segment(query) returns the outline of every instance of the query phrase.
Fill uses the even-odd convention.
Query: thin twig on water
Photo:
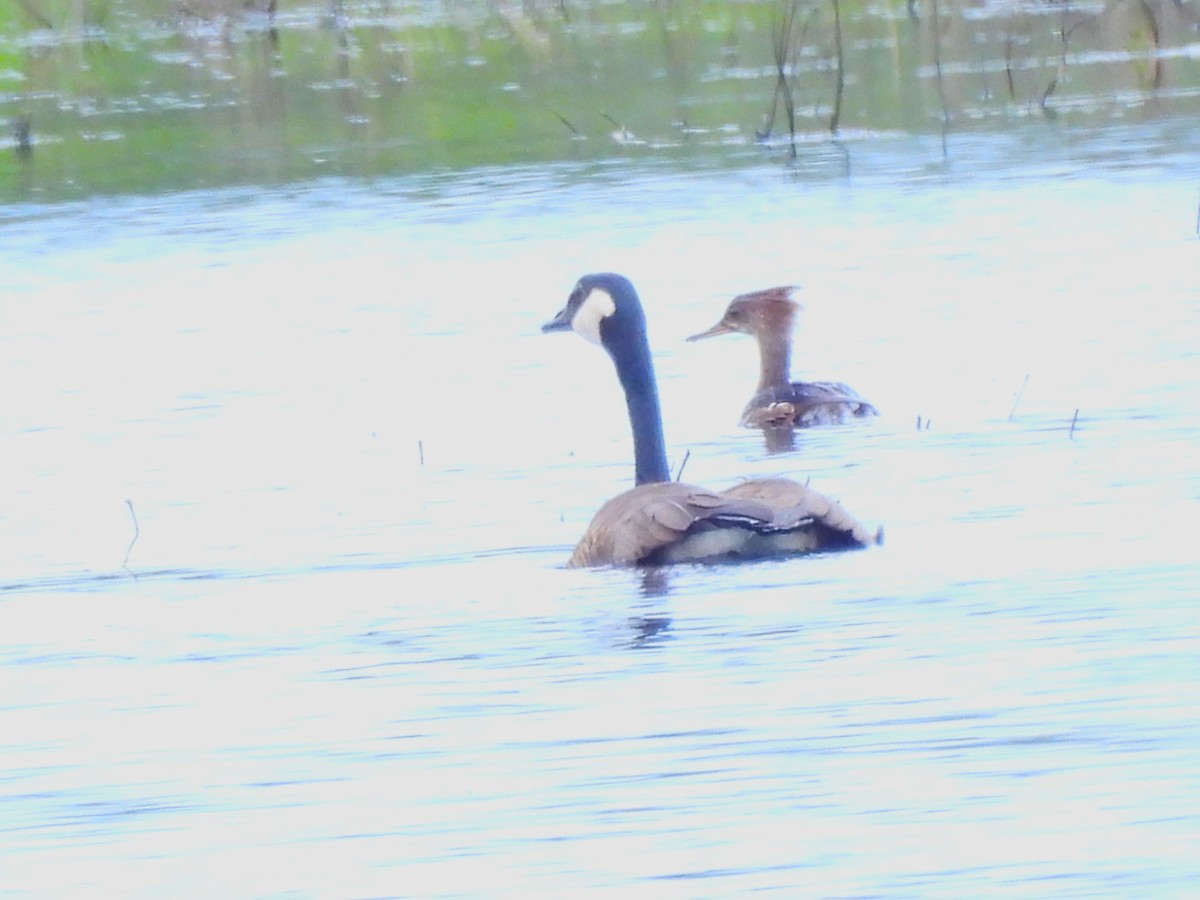
[[[1079,23],[1069,29],[1066,24],[1069,4],[1064,4],[1058,31],[1060,40],[1059,49],[1059,57],[1054,75],[1042,94],[1039,103],[1042,114],[1053,120],[1057,114],[1054,109],[1047,105],[1050,97],[1056,90],[1060,81],[1064,79],[1066,71],[1070,36]]]
[[[1015,100],[1016,96],[1015,85],[1013,73],[1013,46],[1014,42],[1011,34],[1006,36],[1004,44],[1005,52],[1005,73],[1007,86],[1010,100]]]
[[[582,137],[582,136],[578,129],[568,120],[563,115],[552,109],[549,111],[576,137]]]
[[[1008,417],[1008,421],[1012,421],[1015,415],[1018,406],[1029,380],[1030,375],[1027,373],[1024,378],[1022,385],[1017,394],[1012,408]]]
[[[617,130],[612,133],[612,137],[620,143],[624,143],[630,141],[634,136],[627,127],[602,110],[601,115]]]
[[[17,157],[20,161],[25,162],[31,158],[33,150],[32,139],[32,122],[31,115],[27,113],[16,118],[13,124],[13,130],[14,150]]]
[[[830,122],[830,131],[832,135],[837,135],[839,127],[845,84],[845,72],[840,7],[839,0],[832,0],[834,19],[834,35],[837,57],[835,95],[833,111]]]
[[[1159,23],[1153,8],[1147,0],[1140,0],[1139,6],[1147,25],[1148,30],[1153,46],[1151,57],[1154,62],[1153,88],[1156,90],[1161,88],[1162,84],[1164,63],[1161,53],[1161,40]]]
[[[127,498],[125,501],[130,513],[134,528],[134,534],[129,544],[122,564],[122,568],[131,575],[136,578],[136,574],[129,569],[128,563],[132,550],[140,535],[140,529],[132,501]]]
[[[781,19],[776,19],[773,25],[772,38],[772,47],[776,71],[776,80],[770,116],[763,135],[768,138],[772,132],[776,113],[782,100],[783,111],[788,123],[790,159],[796,159],[795,106],[789,78],[789,58],[794,52],[794,25],[798,2],[790,2]]]
[[[941,129],[941,140],[943,161],[947,160],[948,156],[947,135],[950,117],[943,79],[943,72],[941,50],[941,40],[940,9],[939,0],[932,0],[932,10],[933,52],[937,92],[942,110]]]
[[[675,479],[676,483],[680,481],[685,467],[690,457],[690,449],[687,449],[678,470]]]
[[[418,445],[419,461],[421,466],[423,467],[425,462],[424,455],[423,446],[423,442],[420,440],[418,440]]]
[[[18,0],[18,4],[29,17],[35,21],[36,25],[40,28],[48,30],[53,30],[53,23],[34,7],[29,0]]]
[[[1079,410],[1080,409],[1076,408],[1072,419],[1069,431],[1069,438],[1073,439],[1075,429],[1078,416]]]

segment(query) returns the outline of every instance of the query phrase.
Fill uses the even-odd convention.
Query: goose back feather
[[[882,532],[872,533],[837,502],[788,478],[750,479],[719,493],[684,483],[662,482],[635,487],[607,501],[598,511],[572,553],[568,564],[573,567],[737,560],[859,547],[881,542]]]

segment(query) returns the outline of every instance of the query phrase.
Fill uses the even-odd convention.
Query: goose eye
[[[569,306],[576,310],[581,305],[586,296],[586,292],[582,284],[577,284],[571,294],[568,301]]]
[[[613,297],[605,289],[596,287],[580,292],[579,299],[575,304],[570,326],[579,334],[591,342],[602,346],[601,323],[615,313],[615,303]]]

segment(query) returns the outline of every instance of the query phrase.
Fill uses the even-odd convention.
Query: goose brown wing
[[[769,507],[773,512],[772,524],[776,530],[788,530],[811,526],[818,530],[824,538],[824,543],[829,546],[839,543],[857,544],[863,546],[882,542],[882,528],[873,531],[853,516],[837,501],[791,479],[780,478],[746,480],[722,492],[722,496],[733,499],[759,502]]]
[[[568,564],[573,567],[614,564],[630,565],[654,556],[660,551],[676,542],[701,523],[756,528],[771,527],[776,515],[771,506],[752,497],[727,496],[678,482],[662,482],[639,486],[610,499],[598,511],[574,551]]]

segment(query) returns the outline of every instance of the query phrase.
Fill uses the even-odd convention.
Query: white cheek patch
[[[615,313],[615,301],[607,291],[594,287],[578,308],[572,319],[571,326],[574,331],[592,343],[601,344],[600,326],[602,321]]]

